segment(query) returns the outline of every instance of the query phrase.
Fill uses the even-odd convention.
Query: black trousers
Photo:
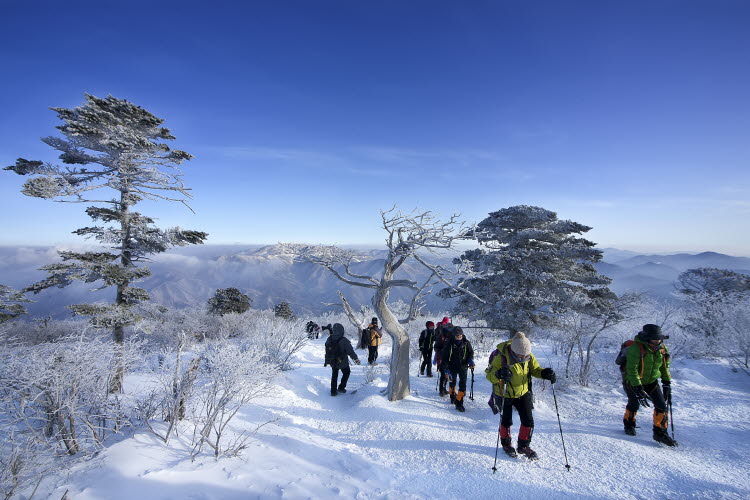
[[[424,373],[426,368],[427,375],[430,376],[432,375],[432,361],[433,349],[431,348],[425,351],[421,351],[422,355],[422,362],[420,366],[420,373]]]
[[[370,364],[374,363],[377,360],[378,356],[378,346],[368,346],[368,363]]]
[[[650,384],[644,384],[643,389],[651,398],[654,410],[663,413],[667,413],[667,405],[662,392],[658,379]],[[640,405],[631,385],[623,380],[623,387],[628,398],[628,402],[626,408],[635,414],[639,409]]]
[[[461,367],[454,370],[454,368],[448,368],[451,373],[450,384],[450,388],[455,388],[458,378],[458,390],[462,392],[466,392],[467,378],[467,374],[468,368]]]
[[[504,400],[502,418],[501,422],[503,427],[511,427],[513,422],[512,413],[512,409],[515,408],[518,413],[522,426],[533,428],[534,424],[533,416],[532,412],[533,408],[533,396],[531,392],[529,392],[518,398],[510,398],[506,396]]]
[[[331,392],[335,391],[339,388],[345,389],[351,372],[350,368],[347,364],[340,367],[331,366],[332,370],[331,381]],[[339,370],[340,370],[342,375],[341,379],[341,383],[337,385]]]

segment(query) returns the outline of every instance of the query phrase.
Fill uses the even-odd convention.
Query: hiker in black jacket
[[[442,351],[445,345],[449,343],[452,337],[453,331],[453,326],[449,318],[445,317],[438,325],[436,330],[434,346],[436,367],[439,373],[439,392],[440,396],[444,396],[449,393],[445,386],[448,380],[445,374],[442,362]]]
[[[331,383],[331,396],[335,396],[339,393],[346,393],[346,385],[350,375],[349,358],[359,365],[360,361],[353,349],[350,340],[344,336],[344,327],[338,323],[334,323],[331,329],[331,334],[325,343],[326,351],[326,357],[324,366],[328,363],[332,368]],[[342,374],[341,383],[337,385],[339,370]]]
[[[431,365],[433,350],[433,345],[435,341],[435,324],[431,321],[426,321],[426,328],[420,334],[418,346],[422,356],[422,361],[420,367],[420,374],[424,376],[426,368],[427,373],[427,377],[432,377],[432,363]]]
[[[453,338],[444,345],[441,353],[441,357],[443,370],[450,383],[449,390],[451,402],[455,404],[457,410],[461,412],[465,411],[463,401],[466,390],[467,371],[470,367],[473,371],[474,366],[473,355],[473,349],[469,341],[464,337],[462,328],[457,326],[453,328]],[[456,393],[456,384],[458,380],[458,390]]]

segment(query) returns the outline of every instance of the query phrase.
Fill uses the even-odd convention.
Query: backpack
[[[368,346],[370,342],[370,331],[368,328],[364,328],[361,332],[359,341],[357,345],[357,349],[367,349]]]
[[[343,336],[333,343],[329,338],[326,342],[325,346],[325,350],[324,367],[329,365],[335,369],[341,361],[342,354],[339,348],[339,344],[344,337]]]

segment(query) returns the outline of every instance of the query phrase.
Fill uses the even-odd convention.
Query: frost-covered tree
[[[215,293],[213,297],[209,298],[208,303],[208,309],[211,314],[222,315],[231,313],[240,314],[245,312],[250,309],[252,302],[251,298],[236,288],[231,287],[224,289],[218,289]]]
[[[590,230],[590,227],[568,220],[559,220],[556,213],[540,207],[520,205],[493,212],[465,235],[478,241],[480,248],[467,251],[458,260],[468,269],[468,275],[459,282],[460,286],[471,291],[473,295],[462,294],[454,310],[455,314],[470,314],[485,320],[493,328],[508,330],[512,333],[551,322],[565,312],[572,311],[598,316],[608,309],[615,296],[608,287],[611,280],[597,272],[592,264],[602,259],[602,251],[594,248],[595,243],[578,236]],[[457,296],[453,288],[441,290],[443,296]],[[477,300],[478,295],[484,302]]]
[[[741,332],[745,317],[743,311],[750,306],[750,276],[725,269],[707,268],[688,269],[679,275],[675,285],[680,295],[685,299],[687,311],[681,329],[697,337],[698,344],[704,352],[715,354],[725,350],[727,332],[732,332],[739,345],[745,345],[741,337],[737,332]],[[742,352],[747,353],[746,348],[741,347]]]
[[[387,255],[384,260],[382,273],[377,275],[365,275],[355,272],[352,266],[364,259],[353,252],[333,246],[308,247],[301,257],[325,267],[339,279],[347,284],[371,289],[374,293],[372,301],[373,307],[385,331],[392,340],[392,350],[389,382],[387,391],[389,400],[393,401],[402,399],[410,394],[409,363],[409,353],[410,339],[404,325],[418,316],[420,309],[420,300],[430,284],[441,282],[453,288],[456,293],[469,293],[451,284],[452,272],[441,267],[427,262],[422,254],[451,249],[457,240],[461,225],[455,214],[447,221],[440,221],[430,212],[401,213],[394,208],[381,212],[382,226],[386,233]],[[406,288],[414,292],[407,316],[398,320],[389,301],[390,291],[397,287]],[[430,274],[423,284],[407,279],[397,279],[396,272],[408,260],[415,261],[426,268]],[[349,318],[353,320],[356,316],[346,301],[342,299]],[[474,295],[475,300],[480,304],[482,299]]]
[[[64,123],[57,127],[63,137],[46,137],[41,140],[61,153],[59,157],[65,167],[20,158],[6,169],[31,178],[23,184],[22,194],[60,202],[93,203],[85,211],[96,224],[75,230],[74,234],[94,239],[111,250],[82,252],[60,251],[61,262],[42,267],[49,273],[47,278],[25,289],[37,293],[49,287],[65,287],[75,280],[91,283],[101,282],[99,289],[115,287],[115,297],[112,304],[82,304],[69,306],[75,314],[89,316],[95,326],[112,328],[115,342],[122,344],[124,340],[124,329],[139,319],[130,306],[149,299],[147,291],[132,285],[150,275],[149,269],[141,265],[152,254],[163,252],[173,246],[204,243],[207,233],[178,228],[160,229],[154,225],[154,219],[132,210],[142,200],[162,200],[186,203],[190,195],[178,166],[193,157],[184,151],[170,149],[164,142],[175,138],[162,124],[164,120],[127,101],[112,97],[100,98],[85,93],[85,104],[72,109],[51,108]],[[113,383],[113,389],[119,389],[122,376],[122,372]]]
[[[0,324],[13,319],[27,312],[22,303],[30,302],[29,300],[24,298],[23,293],[17,291],[5,285],[0,285]]]
[[[291,308],[290,304],[286,301],[282,301],[274,307],[275,316],[281,318],[291,320],[295,317]]]

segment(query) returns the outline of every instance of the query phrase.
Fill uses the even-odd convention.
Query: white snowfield
[[[750,498],[750,377],[721,364],[688,360],[673,365],[675,437],[681,445],[676,450],[653,442],[651,435],[651,411],[640,411],[638,437],[627,437],[621,429],[625,398],[614,380],[590,389],[556,390],[571,471],[566,468],[550,384],[535,380],[535,429],[532,446],[540,455],[538,462],[509,458],[500,451],[495,475],[492,471],[499,420],[486,405],[491,385],[483,378],[488,353],[478,353],[473,401],[466,400],[466,413],[458,413],[446,398],[438,397],[434,378],[412,377],[412,396],[398,402],[390,402],[380,393],[386,387],[388,352],[381,352],[378,369],[383,373],[372,383],[363,385],[365,366],[353,366],[348,389],[357,393],[331,397],[329,391],[330,369],[322,366],[324,339],[312,341],[299,355],[299,368],[281,375],[275,393],[244,409],[233,424],[236,431],[251,431],[264,422],[273,421],[259,429],[249,448],[239,457],[214,458],[204,454],[191,463],[182,435],[166,446],[148,433],[141,431],[108,447],[96,457],[73,468],[72,475],[45,480],[42,495],[59,500],[67,489],[69,498],[77,500],[224,499],[329,499],[441,499],[676,498]],[[133,376],[125,390],[137,390],[137,376]],[[514,412],[514,442],[520,423]],[[412,361],[412,373],[417,374],[417,360]],[[541,365],[548,364],[537,348]],[[357,351],[365,359],[366,351]]]

